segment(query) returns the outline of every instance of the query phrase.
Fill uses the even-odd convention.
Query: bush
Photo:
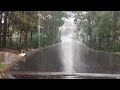
[[[102,43],[101,48],[102,50],[112,52],[119,52],[120,50],[120,41],[113,41],[115,42]]]
[[[34,48],[38,48],[39,44],[39,34],[37,33],[33,33],[32,40],[30,37],[29,42],[29,47]],[[40,34],[40,46],[44,46],[46,44],[46,40],[47,36],[43,34]]]
[[[6,67],[6,65],[5,64],[1,64],[0,62],[0,69],[2,69]]]
[[[112,42],[111,46],[111,50],[114,52],[116,52],[120,51],[120,41],[116,41]]]

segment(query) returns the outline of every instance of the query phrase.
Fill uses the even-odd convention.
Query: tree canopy
[[[86,11],[82,12],[84,11],[78,11],[80,12],[75,12],[75,21],[77,28],[77,32],[83,31],[82,32],[82,37],[80,38],[83,38],[84,43],[89,46],[95,49],[103,50],[108,51],[120,51],[120,38],[119,40],[120,36],[120,12],[118,11]],[[83,37],[87,37],[87,39],[86,41]],[[80,34],[79,36],[81,36]]]
[[[59,27],[61,27],[64,23],[65,22],[61,19],[64,17],[68,17],[67,16],[66,12],[62,11],[0,11],[0,48],[12,48],[21,50],[23,48],[27,50],[29,48],[38,48],[39,46],[41,47],[49,45],[60,42],[61,37],[60,34]],[[39,43],[38,43],[40,39],[40,45],[38,45]],[[40,32],[38,32],[39,30],[40,29]],[[39,27],[40,25],[40,28]]]

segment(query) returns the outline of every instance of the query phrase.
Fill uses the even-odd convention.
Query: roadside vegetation
[[[77,28],[75,32],[76,34],[76,38],[80,40],[82,37],[82,42],[86,45],[96,50],[100,50],[108,52],[113,52],[117,54],[120,54],[120,11],[83,11],[85,12],[81,11],[74,12],[75,14],[75,21]]]
[[[2,63],[0,63],[0,70],[6,67],[6,65]]]
[[[6,48],[14,50],[19,50],[21,53],[21,51],[23,48],[26,52],[29,49],[47,46],[60,42],[61,36],[61,34],[59,28],[60,27],[64,24],[64,20],[62,20],[63,17],[67,18],[67,13],[62,11],[0,11],[0,50],[4,50]]]

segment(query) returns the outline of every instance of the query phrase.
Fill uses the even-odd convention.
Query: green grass
[[[5,64],[1,64],[0,62],[0,69],[2,69],[6,67],[6,65]]]

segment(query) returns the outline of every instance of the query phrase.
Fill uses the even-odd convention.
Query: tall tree
[[[82,28],[84,32],[82,32],[87,34],[87,38],[89,35],[90,39],[90,46],[94,47],[92,48],[108,51],[119,51],[120,49],[120,43],[119,39],[120,31],[120,24],[119,26],[120,18],[120,12],[118,11],[98,11],[100,12],[96,11],[86,11],[86,13],[84,14],[78,14],[80,13],[84,13],[82,12],[76,12],[79,13],[75,16],[76,20],[83,21],[81,22],[77,22],[77,28],[78,26]],[[84,20],[80,18],[83,16],[85,17]]]

